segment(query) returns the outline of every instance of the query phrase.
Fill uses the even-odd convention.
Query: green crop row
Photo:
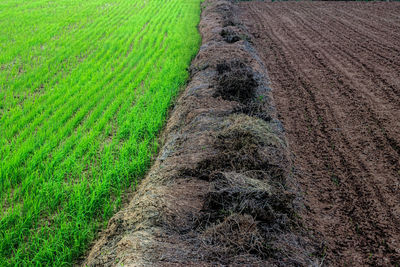
[[[200,44],[200,38],[196,28],[200,12],[200,0],[29,0],[5,0],[0,2],[0,233],[0,266],[51,265],[55,266],[72,265],[81,256],[96,236],[97,232],[120,206],[122,193],[133,188],[146,171],[157,148],[157,135],[165,121],[168,109],[188,76],[187,69]]]

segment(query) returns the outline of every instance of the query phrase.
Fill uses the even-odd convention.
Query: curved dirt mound
[[[400,260],[400,57],[400,3],[311,2],[264,3],[255,1],[250,3],[241,3],[243,21],[254,36],[253,40],[269,71],[278,111],[286,130],[286,135],[295,157],[294,165],[298,168],[296,180],[301,184],[308,212],[301,214],[307,227],[318,233],[326,242],[326,264],[330,266],[399,266]]]
[[[118,213],[110,220],[108,227],[91,251],[84,265],[119,266],[183,266],[246,265],[257,266],[276,265],[281,266],[318,265],[320,254],[311,245],[298,222],[296,203],[297,190],[291,178],[291,164],[281,126],[275,115],[264,67],[249,42],[251,38],[243,27],[235,18],[235,8],[229,1],[204,1],[200,30],[203,37],[203,44],[191,67],[191,80],[172,113],[163,136],[164,144],[154,165],[139,187],[129,206]]]

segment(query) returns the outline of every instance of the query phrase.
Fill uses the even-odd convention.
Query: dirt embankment
[[[253,2],[241,4],[241,17],[255,38],[254,42],[268,70],[279,115],[284,125],[291,150],[295,153],[296,179],[300,182],[308,210],[302,214],[305,224],[326,242],[327,252],[326,264],[330,266],[397,266],[400,262],[400,16],[400,3],[347,3],[311,2],[269,3]]]
[[[108,227],[91,251],[84,264],[91,266],[210,266],[221,265],[282,266],[319,265],[322,257],[322,252],[313,248],[298,221],[296,203],[297,189],[292,177],[291,163],[281,125],[276,118],[264,66],[249,42],[252,38],[237,19],[235,6],[226,1],[208,0],[203,3],[202,19],[199,27],[203,38],[203,44],[191,67],[191,79],[173,111],[163,137],[163,146],[154,165],[139,187],[129,206],[118,213],[110,220]]]

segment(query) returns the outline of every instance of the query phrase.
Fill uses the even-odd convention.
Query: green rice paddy
[[[157,135],[165,122],[169,107],[188,77],[187,69],[200,44],[200,37],[196,28],[199,21],[201,0],[0,0],[0,262],[0,266],[40,266],[44,265],[69,266],[77,262],[113,213],[120,207],[123,193],[132,189],[146,172],[157,149]]]

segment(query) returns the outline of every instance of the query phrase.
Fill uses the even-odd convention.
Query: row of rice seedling
[[[157,135],[165,120],[170,105],[187,78],[187,68],[198,49],[200,38],[197,32],[200,10],[200,0],[58,0],[54,1],[40,0],[5,0],[0,3],[0,157],[0,265],[71,265],[82,255],[100,228],[120,206],[122,194],[133,187],[146,171],[157,148]]]

